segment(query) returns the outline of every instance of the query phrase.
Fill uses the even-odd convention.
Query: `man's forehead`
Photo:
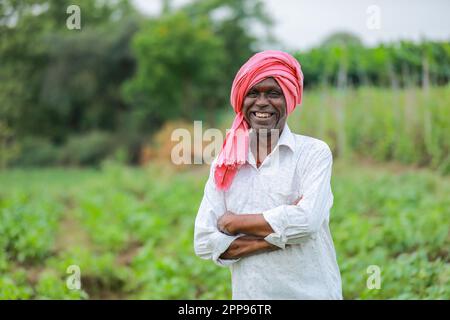
[[[259,90],[261,91],[265,91],[269,89],[275,89],[273,88],[280,89],[281,89],[276,80],[272,78],[267,78],[263,80],[254,85],[251,89]]]

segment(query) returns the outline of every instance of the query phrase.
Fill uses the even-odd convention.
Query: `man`
[[[234,80],[231,92],[231,103],[236,113],[236,117],[219,156],[213,163],[195,223],[194,250],[199,257],[212,260],[219,265],[231,267],[233,299],[342,299],[341,280],[333,243],[329,228],[329,212],[334,200],[330,184],[332,165],[332,155],[327,143],[311,137],[293,134],[286,123],[287,116],[302,102],[303,76],[299,62],[285,52],[275,51],[264,51],[253,56],[241,67]]]

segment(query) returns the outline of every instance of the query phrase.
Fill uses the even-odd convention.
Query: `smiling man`
[[[330,209],[333,203],[333,195],[331,190],[332,154],[326,142],[310,137],[292,133],[286,123],[287,117],[302,100],[303,76],[299,62],[288,54],[280,51],[265,51],[256,54],[243,65],[235,77],[231,92],[231,104],[237,114],[218,157],[213,163],[195,223],[194,250],[199,257],[212,260],[219,265],[231,268],[233,299],[342,299],[341,279],[329,226]]]

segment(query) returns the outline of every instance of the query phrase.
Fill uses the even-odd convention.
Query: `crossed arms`
[[[264,238],[268,235],[274,232],[274,231],[268,222],[264,219],[263,214],[238,214],[228,211],[218,219],[217,226],[222,233],[232,236],[238,234],[246,234],[238,238],[233,241],[228,248],[220,257],[222,259],[236,259],[262,252],[276,250],[280,248],[266,241]],[[294,205],[298,204],[302,197],[301,197],[292,204]]]

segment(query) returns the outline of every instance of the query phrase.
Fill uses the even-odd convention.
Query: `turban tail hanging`
[[[231,185],[233,180],[241,165],[245,163],[247,159],[249,140],[249,127],[242,112],[242,107],[244,99],[249,89],[264,79],[271,77],[275,79],[281,88],[286,101],[287,112],[288,116],[302,100],[303,82],[303,76],[300,65],[297,60],[287,53],[280,51],[268,50],[256,54],[249,59],[239,70],[233,82],[230,97],[230,101],[236,115],[231,128],[228,132],[217,160],[215,164],[214,177],[217,188],[221,190],[228,190]]]

